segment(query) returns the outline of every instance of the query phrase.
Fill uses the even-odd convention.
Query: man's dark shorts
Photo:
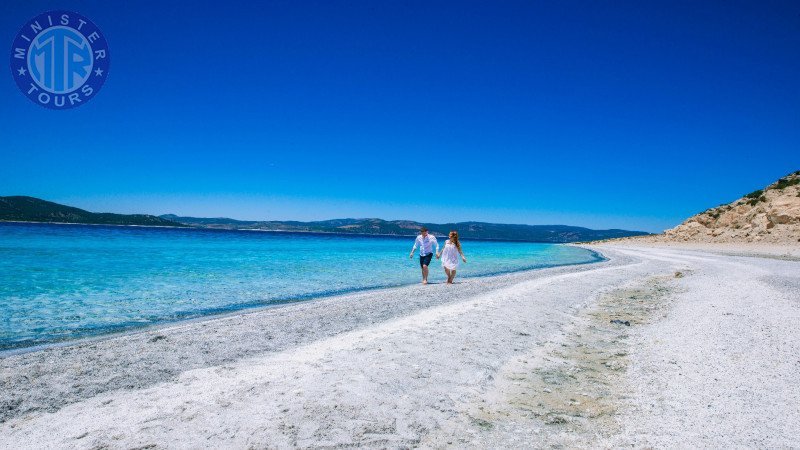
[[[420,256],[420,266],[429,266],[433,256],[433,252],[424,256]]]

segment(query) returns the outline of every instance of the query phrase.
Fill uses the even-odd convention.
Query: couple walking
[[[435,245],[436,258],[441,259],[444,270],[447,276],[447,284],[452,284],[456,275],[456,271],[459,265],[459,256],[466,264],[467,260],[462,250],[457,231],[451,231],[442,251],[440,253],[438,241],[435,236],[429,234],[427,228],[423,227],[420,230],[420,234],[416,239],[409,257],[412,258],[416,249],[419,248],[419,257],[422,274],[422,284],[428,284],[427,280],[429,271],[428,267],[434,254],[433,249]]]

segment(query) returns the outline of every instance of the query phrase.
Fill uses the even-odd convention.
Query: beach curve
[[[578,446],[683,444],[764,446],[796,444],[798,412],[791,405],[798,400],[798,362],[781,357],[800,350],[800,341],[787,331],[799,317],[797,262],[721,255],[686,250],[606,246],[596,248],[610,259],[593,265],[556,268],[467,281],[455,286],[430,286],[442,292],[437,302],[420,286],[332,298],[295,307],[229,317],[113,339],[83,346],[0,359],[5,386],[30,392],[0,426],[4,447],[20,444],[74,448],[158,446],[309,447],[368,446],[372,447],[562,445]],[[37,395],[37,386],[24,387],[17,374],[28,376],[50,363],[44,384],[51,385],[58,368],[67,373],[79,361],[86,366],[66,378],[98,379],[126,368],[96,355],[128,355],[149,345],[180,349],[188,336],[197,340],[189,351],[228,351],[229,360],[186,370],[136,385],[80,396],[47,408],[47,399],[58,395]],[[285,341],[283,348],[248,350],[231,337],[245,329],[242,339],[264,333],[312,337]],[[359,312],[347,307],[376,304],[374,311],[393,306],[393,315],[356,319],[348,330],[311,326]],[[694,366],[698,375],[675,386],[668,383],[674,367]],[[755,377],[739,374],[736,352],[755,360]],[[689,430],[679,425],[700,416],[706,427]],[[780,397],[757,380],[780,380]],[[763,408],[782,413],[779,420],[765,418]],[[760,397],[770,400],[761,408],[745,400]],[[725,374],[727,382],[714,384],[712,374]],[[631,325],[611,324],[609,319],[626,319]],[[733,383],[740,395],[724,395]],[[720,345],[735,337],[742,346]],[[720,314],[697,314],[724,307]],[[279,318],[290,310],[295,321]],[[716,393],[713,409],[705,403]]]

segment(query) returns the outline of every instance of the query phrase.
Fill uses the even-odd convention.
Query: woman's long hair
[[[457,231],[454,230],[449,233],[449,239],[456,247],[459,251],[459,252],[463,251],[461,249],[461,245],[459,241],[459,237]]]

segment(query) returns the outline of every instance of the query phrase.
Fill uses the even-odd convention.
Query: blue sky
[[[20,93],[8,71],[0,83],[0,195],[31,195],[96,211],[301,220],[346,217],[402,218],[435,222],[470,220],[538,224],[564,224],[659,231],[696,212],[734,199],[800,167],[800,2],[693,1],[435,2],[412,1],[280,2],[126,2],[63,1],[4,1],[0,7],[0,36],[8,47],[25,21],[48,9],[70,9],[89,17],[103,30],[111,51],[110,75],[100,93],[88,104],[68,111],[52,111],[33,104]]]

